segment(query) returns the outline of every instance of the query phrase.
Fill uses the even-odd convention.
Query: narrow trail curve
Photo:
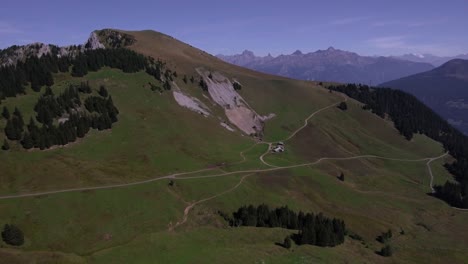
[[[303,129],[309,124],[309,120],[317,114],[321,112],[330,108],[338,106],[341,102],[337,103],[335,103],[326,107],[320,109],[316,111],[307,117],[304,121],[304,125],[299,128],[293,132],[290,136],[282,140],[278,140],[284,142],[289,140],[292,138],[299,132]],[[347,101],[347,97],[345,97],[344,100]]]
[[[93,187],[86,187],[66,189],[53,191],[38,192],[34,193],[30,193],[11,195],[0,196],[0,200],[16,198],[20,198],[31,197],[46,195],[63,193],[72,192],[87,191],[98,190],[118,188],[138,185],[157,181],[165,179],[176,179],[177,176],[193,174],[202,172],[211,171],[216,169],[219,167],[212,167],[214,168],[203,169],[195,171],[178,173],[168,175],[137,182],[119,184],[99,186]]]
[[[426,161],[431,159],[440,158],[440,156],[438,157],[432,158],[410,159],[392,158],[373,155],[359,155],[361,156],[343,157],[324,157],[317,160],[313,162],[299,164],[279,167],[270,168],[264,169],[260,169],[244,170],[228,172],[220,174],[206,175],[201,176],[185,177],[175,177],[175,179],[183,180],[220,177],[238,174],[245,173],[252,173],[267,172],[281,170],[296,168],[308,166],[315,165],[327,160],[342,160],[367,159],[373,158],[386,160],[406,162],[419,162]]]
[[[433,158],[412,159],[404,159],[383,157],[374,155],[364,155],[341,158],[325,157],[319,159],[313,162],[287,166],[277,167],[266,163],[262,157],[269,153],[267,152],[262,155],[260,160],[266,165],[272,167],[267,169],[261,169],[243,170],[230,172],[226,172],[221,174],[208,175],[189,177],[179,177],[177,176],[188,175],[217,169],[217,167],[188,172],[177,173],[136,182],[110,185],[90,187],[73,188],[53,191],[19,194],[0,196],[0,200],[40,196],[45,195],[82,191],[101,190],[126,187],[149,183],[166,179],[191,179],[208,178],[225,176],[243,173],[251,173],[266,172],[315,165],[326,160],[349,160],[367,158],[372,158],[408,162],[428,161],[428,164],[433,161],[446,155],[447,153],[441,156]],[[296,130],[287,138],[282,141],[286,141],[290,139],[307,126],[310,119],[317,114],[323,111],[339,104],[338,102],[331,105],[320,109],[319,109],[307,117],[304,122],[304,125]],[[255,146],[259,144],[267,144],[270,146],[273,142],[257,142],[245,150],[240,152],[241,159],[237,164],[245,162],[246,159],[243,153],[248,151]],[[346,102],[348,97],[343,97]],[[432,178],[432,172],[430,169],[431,176]]]
[[[333,107],[337,106],[342,102],[339,102],[322,108],[317,110],[309,115],[304,121],[304,124],[293,132],[290,136],[282,140],[277,140],[280,141],[285,142],[289,140],[295,136],[295,135],[308,126],[309,122],[309,120],[317,114],[323,111]],[[277,168],[278,166],[273,165],[266,162],[264,159],[265,156],[268,155],[274,142],[263,142],[264,144],[268,144],[268,148],[266,152],[259,157],[260,161],[264,164],[270,167],[275,167]],[[343,95],[344,101],[348,101],[348,97],[344,96]]]
[[[446,152],[446,153],[438,157],[432,158],[428,160],[426,164],[430,177],[430,181],[429,186],[431,190],[432,193],[435,193],[435,189],[433,187],[433,182],[434,178],[433,173],[431,168],[430,163],[434,161],[444,157],[448,155],[448,152]]]
[[[184,210],[184,215],[182,221],[179,221],[174,225],[169,226],[168,231],[172,231],[179,226],[185,223],[188,219],[188,215],[191,209],[195,206],[199,204],[216,198],[220,196],[228,193],[233,191],[239,187],[247,177],[248,177],[254,174],[252,173],[253,174],[248,174],[243,176],[237,184],[233,187],[223,192],[217,194],[213,196],[199,200],[188,205]]]
[[[87,191],[109,189],[118,188],[138,185],[157,181],[165,179],[174,179],[178,176],[183,175],[192,174],[216,169],[217,167],[194,171],[178,173],[172,174],[165,176],[158,177],[146,180],[129,183],[126,183],[109,185],[90,187],[85,187],[65,189],[53,191],[48,191],[31,193],[17,194],[8,195],[0,196],[0,200],[19,198],[32,197],[46,195],[63,193],[72,192]],[[246,159],[243,153],[248,151],[255,146],[259,144],[272,144],[268,142],[257,142],[245,150],[240,152],[242,160],[233,164],[233,165],[242,163],[246,161]],[[294,132],[295,134],[306,126],[310,118],[319,112],[331,107],[337,105],[337,103],[318,110],[311,114],[305,121],[305,125]],[[272,166],[267,164],[265,165]],[[288,137],[291,138],[292,136]]]
[[[267,166],[274,168],[278,168],[279,167],[268,163],[264,160],[264,156],[266,156],[271,151],[272,147],[272,143],[268,143],[268,147],[265,153],[262,154],[259,158],[262,163]]]
[[[408,162],[419,162],[433,159],[434,160],[441,157],[416,159],[409,159],[391,158],[372,155],[362,155],[358,156],[348,157],[343,158],[325,157],[319,159],[313,162],[279,167],[275,167],[264,169],[243,170],[237,171],[227,172],[219,174],[188,177],[179,177],[177,176],[188,175],[206,171],[212,171],[218,167],[189,172],[178,173],[160,177],[132,183],[110,185],[104,186],[90,187],[76,188],[53,191],[31,193],[12,195],[0,196],[0,200],[3,200],[17,198],[32,197],[53,194],[72,192],[83,191],[97,190],[118,188],[139,185],[166,179],[177,179],[181,180],[188,179],[213,178],[243,173],[252,173],[265,172],[288,169],[301,167],[315,165],[326,160],[349,160],[367,158],[372,158],[388,160]]]

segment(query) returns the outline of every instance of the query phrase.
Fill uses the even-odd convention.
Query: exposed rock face
[[[109,48],[120,48],[128,46],[134,43],[136,40],[134,37],[128,34],[114,30],[110,29],[105,29],[93,32],[96,34],[96,39],[106,47]]]
[[[202,102],[198,99],[194,97],[189,96],[185,94],[180,90],[175,82],[171,83],[174,87],[173,94],[174,98],[179,105],[183,107],[187,108],[193,111],[201,114],[205,116],[206,117],[210,115],[209,108]]]
[[[221,122],[220,125],[227,129],[229,131],[234,132],[235,130],[227,124],[225,122]]]
[[[49,44],[39,43],[35,43],[22,46],[12,46],[6,49],[0,51],[0,65],[16,65],[17,62],[26,60],[28,58],[35,57],[39,58],[46,55],[51,55],[61,57],[65,56],[69,56],[73,57],[78,55],[78,54],[87,50],[91,50],[100,49],[105,47],[100,41],[96,33],[97,32],[92,32],[89,38],[84,45],[76,45],[61,47],[55,45]]]
[[[261,117],[252,109],[248,105],[245,101],[235,90],[230,80],[224,76],[217,72],[211,73],[211,79],[210,76],[210,72],[200,69],[196,70],[208,85],[208,92],[213,101],[222,107],[225,111],[226,117],[228,118],[229,122],[233,124],[247,135],[258,134],[263,131],[263,122]]]
[[[100,41],[96,33],[97,32],[92,32],[88,40],[85,45],[85,49],[89,49],[93,50],[98,49],[102,49],[106,47],[100,42]]]

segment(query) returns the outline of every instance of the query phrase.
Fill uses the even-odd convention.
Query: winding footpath
[[[172,231],[179,226],[183,224],[188,220],[188,216],[191,209],[195,206],[199,204],[216,198],[220,196],[228,193],[233,191],[239,187],[247,177],[248,177],[254,174],[248,174],[243,176],[237,184],[233,187],[227,190],[210,197],[199,200],[188,205],[184,210],[184,215],[182,221],[178,221],[175,225],[170,225],[168,229],[170,231]]]
[[[433,187],[433,182],[434,178],[433,173],[431,168],[430,163],[436,160],[444,157],[448,155],[448,152],[438,157],[432,158],[427,161],[426,166],[427,166],[430,177],[430,181],[429,186],[431,188],[431,192],[434,193],[435,193],[435,189]]]
[[[313,162],[306,163],[287,166],[274,166],[264,161],[263,157],[269,153],[272,142],[258,142],[241,152],[240,153],[242,160],[231,165],[242,163],[246,161],[244,154],[258,144],[268,144],[268,150],[263,154],[259,158],[262,163],[270,167],[265,169],[260,169],[242,170],[229,172],[225,172],[218,174],[187,177],[179,177],[181,176],[199,173],[203,172],[212,171],[220,167],[216,167],[188,172],[177,173],[136,182],[99,186],[74,188],[51,191],[38,192],[32,193],[16,194],[0,196],[0,200],[41,196],[63,193],[109,189],[120,188],[144,184],[166,179],[177,179],[181,180],[188,179],[195,179],[219,177],[227,176],[231,175],[249,173],[249,174],[282,170],[315,165],[326,160],[342,160],[365,159],[371,158],[398,161],[407,162],[416,162],[427,161],[426,164],[431,178],[430,185],[432,190],[433,175],[431,170],[430,163],[447,155],[447,153],[437,157],[424,158],[420,159],[410,159],[392,158],[373,155],[361,155],[342,158],[330,157],[323,157]],[[340,103],[332,103],[334,104],[322,108],[314,112],[307,117],[304,122],[304,125],[297,129],[288,137],[281,141],[288,141],[309,124],[309,120],[317,114],[327,109],[337,106]],[[189,211],[195,204],[185,208]],[[346,102],[347,97],[344,97]],[[203,202],[204,200],[198,201]]]
[[[295,135],[308,126],[309,122],[310,119],[319,113],[330,108],[338,106],[341,102],[337,103],[335,103],[331,105],[319,109],[311,114],[304,120],[304,124],[293,132],[291,135],[284,139],[277,141],[285,142],[289,140],[295,136]],[[278,168],[277,166],[267,163],[264,159],[265,156],[269,154],[272,148],[272,146],[274,142],[261,142],[264,144],[268,144],[268,148],[266,152],[262,154],[259,158],[262,163],[270,167],[274,167]],[[343,96],[345,102],[349,99],[345,96]]]

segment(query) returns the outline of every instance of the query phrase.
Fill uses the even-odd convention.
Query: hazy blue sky
[[[168,34],[213,54],[223,53],[228,54],[238,53],[245,49],[249,49],[260,55],[287,53],[291,53],[297,49],[307,52],[332,46],[366,55],[384,55],[410,53],[430,53],[438,55],[453,55],[468,52],[468,1],[464,0],[380,0],[274,1],[251,0],[209,1],[205,0],[191,1],[140,1],[134,0],[118,1],[91,1],[85,0],[63,1],[18,1],[2,0],[0,5],[0,49],[15,44],[24,44],[32,42],[42,42],[62,45],[83,43],[91,31],[102,28],[139,29],[152,29]]]

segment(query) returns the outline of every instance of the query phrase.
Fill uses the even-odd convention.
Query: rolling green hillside
[[[442,201],[429,196],[432,172],[434,185],[452,178],[442,164],[453,161],[440,144],[419,133],[409,141],[399,134],[390,120],[381,118],[362,108],[362,104],[340,93],[330,91],[317,82],[300,81],[264,74],[227,64],[208,54],[166,35],[152,31],[103,30],[96,33],[106,48],[114,47],[113,36],[120,35],[132,40],[126,48],[163,62],[172,73],[160,81],[143,70],[131,73],[107,66],[78,78],[69,73],[54,73],[52,91],[57,95],[70,85],[87,81],[96,96],[101,85],[105,86],[119,112],[118,121],[106,130],[91,129],[86,136],[72,143],[43,150],[35,148],[26,150],[16,141],[10,141],[10,150],[0,152],[0,226],[13,223],[24,232],[25,244],[17,248],[0,241],[0,258],[7,263],[342,263],[462,263],[468,259],[468,212],[449,207]],[[344,243],[333,248],[294,244],[289,250],[275,244],[297,231],[280,228],[231,227],[217,212],[233,213],[242,205],[267,203],[271,208],[286,205],[293,210],[318,213],[343,219],[350,234],[358,234],[362,240],[346,237]],[[18,108],[26,121],[35,116],[34,105],[46,88],[36,93],[27,86],[26,94],[2,100],[0,107]],[[394,252],[390,258],[375,254],[384,246],[375,238],[389,229],[395,234],[389,242]],[[280,140],[285,144],[285,153],[272,153],[269,149]],[[0,140],[4,138],[5,119],[0,119]],[[171,90],[151,88],[162,87],[166,81],[171,84]],[[337,104],[346,101],[347,110],[338,109]],[[232,89],[235,82],[241,85],[240,91]],[[206,91],[199,86],[202,79],[207,85]],[[337,179],[341,172],[345,175],[344,182]]]

